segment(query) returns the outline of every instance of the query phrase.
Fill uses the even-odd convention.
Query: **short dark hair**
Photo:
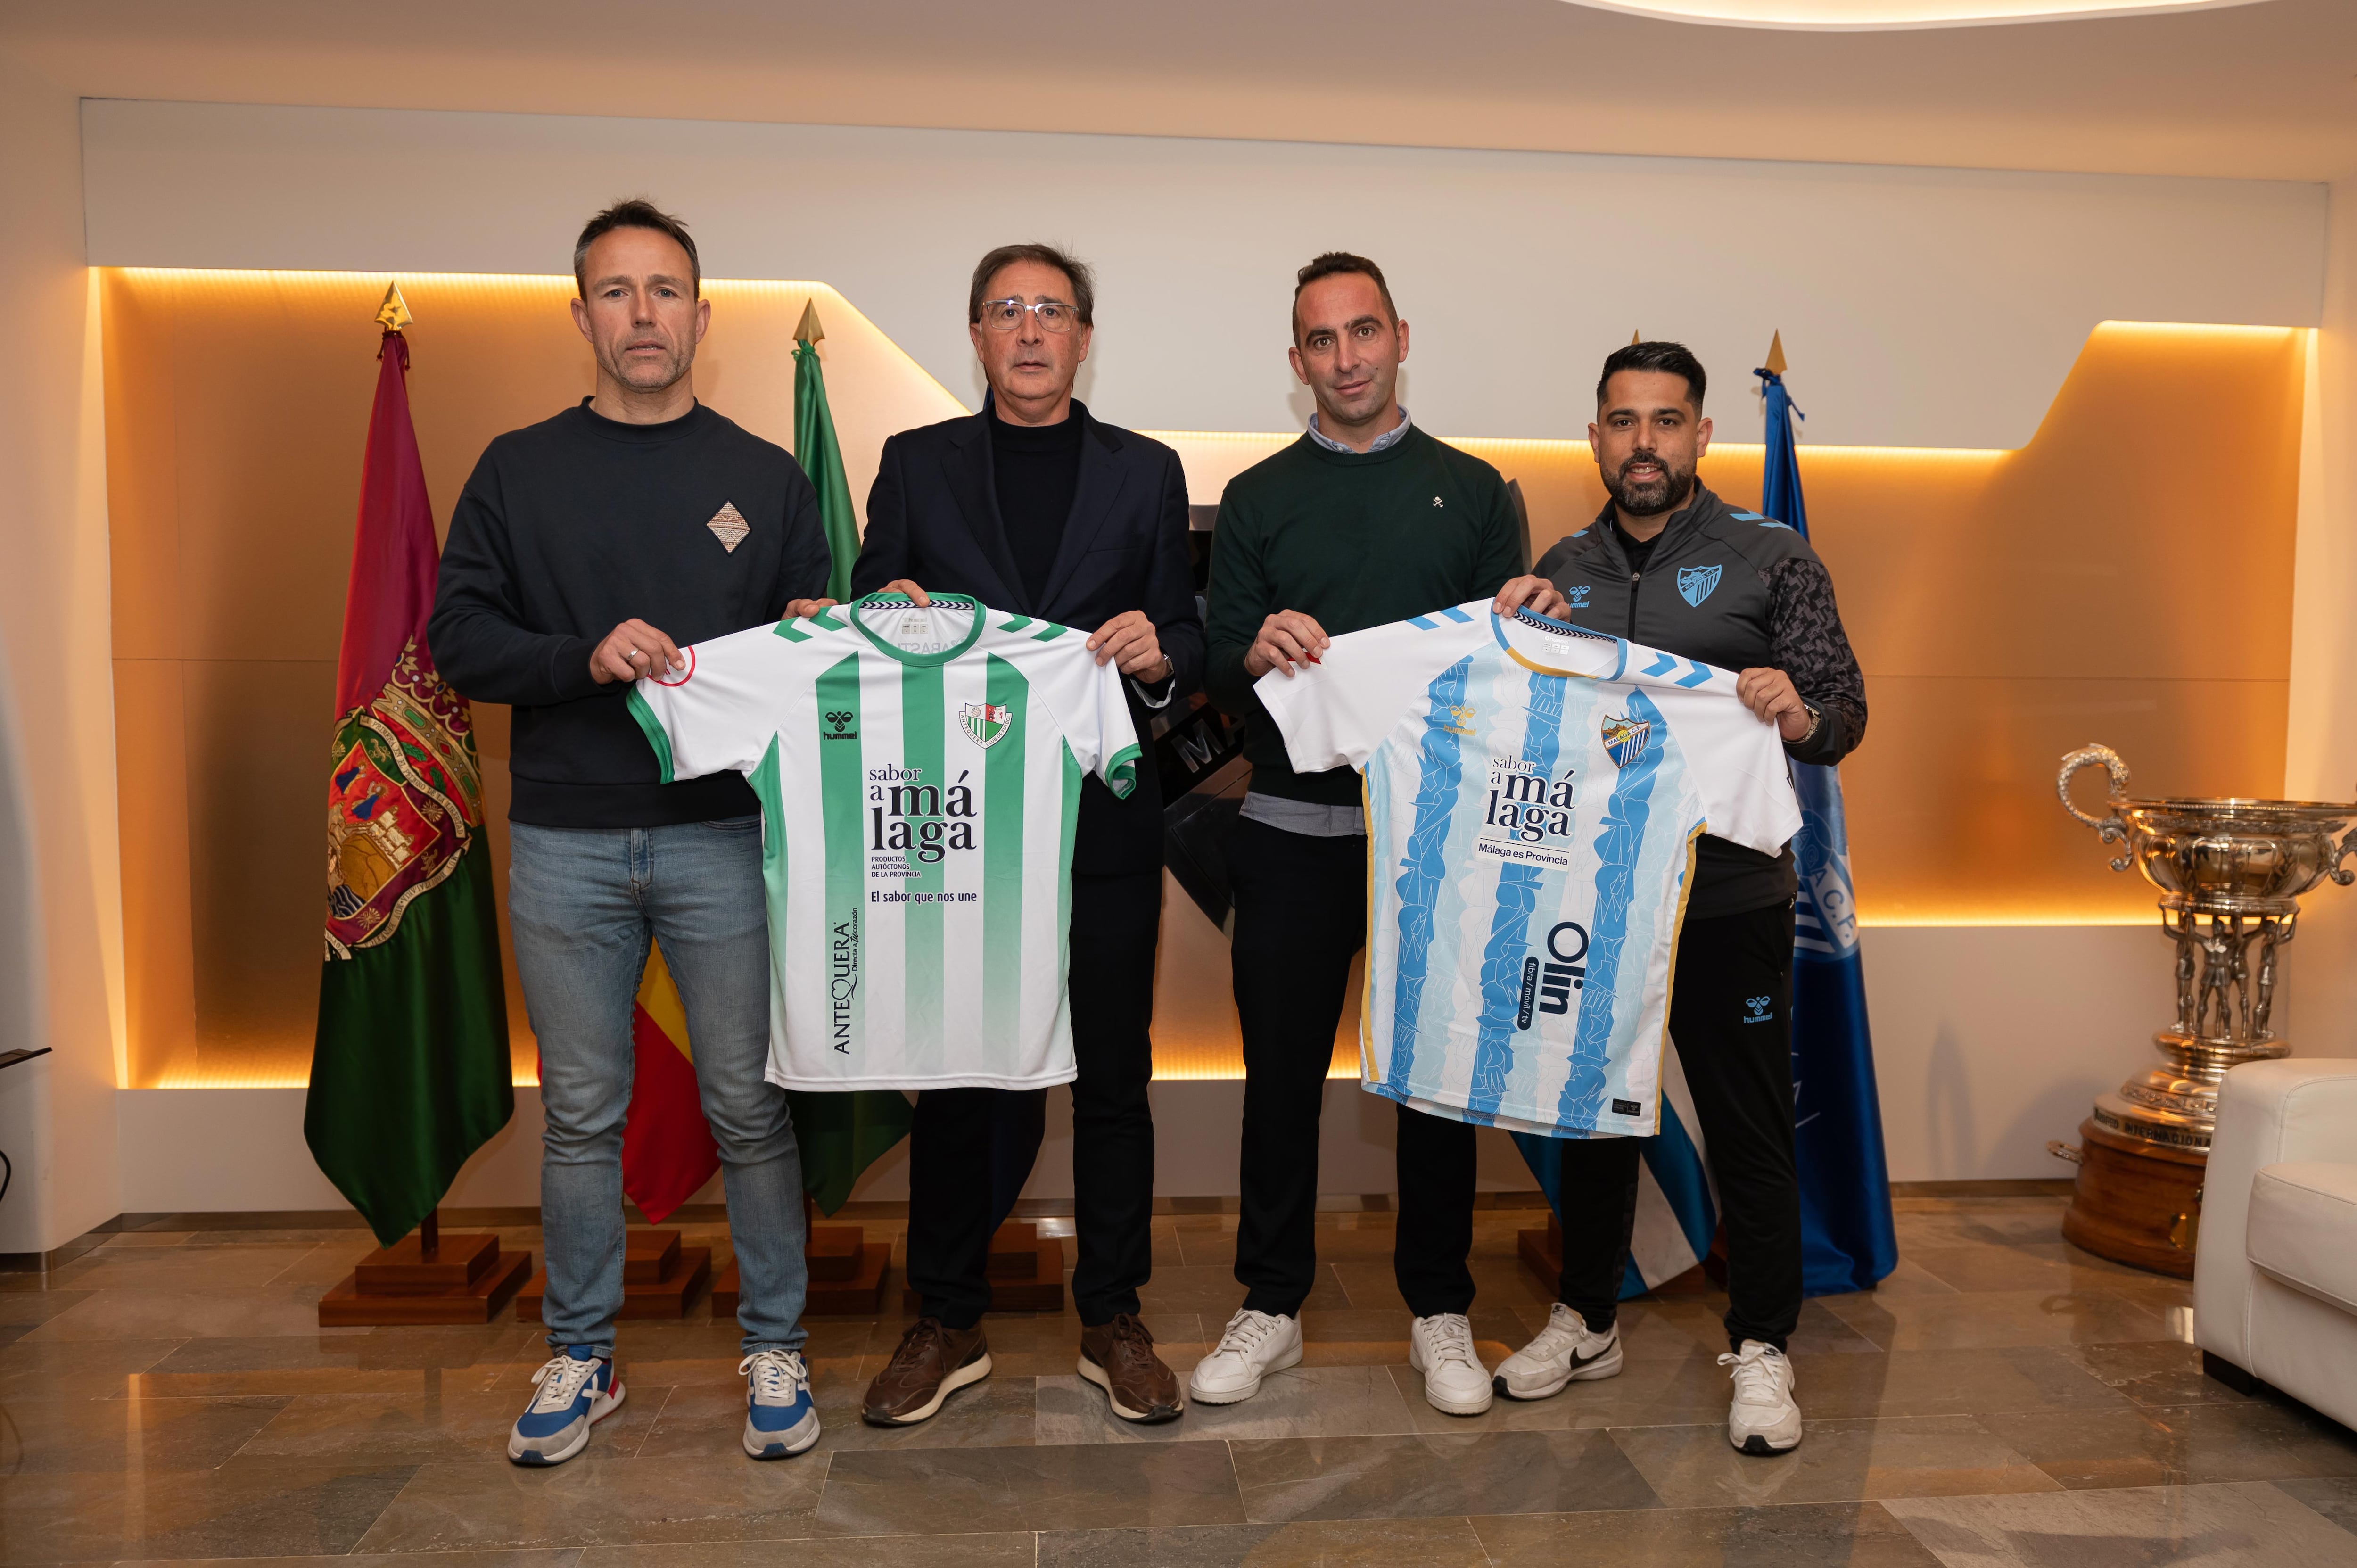
[[[602,235],[619,228],[638,228],[654,231],[671,238],[683,249],[689,260],[695,294],[700,297],[700,261],[695,243],[683,220],[665,212],[642,197],[622,199],[592,217],[581,231],[574,251],[574,270],[577,291],[586,297],[586,258],[591,244]]]
[[[1298,333],[1297,303],[1299,295],[1310,284],[1329,276],[1342,274],[1358,274],[1366,276],[1373,282],[1388,313],[1396,325],[1398,315],[1383,272],[1373,261],[1353,253],[1337,251],[1321,253],[1297,273],[1295,330]]]
[[[1611,376],[1628,371],[1660,372],[1682,376],[1687,383],[1689,403],[1698,413],[1703,407],[1706,387],[1706,374],[1701,363],[1684,345],[1671,341],[1637,341],[1618,349],[1607,358],[1597,388],[1598,404],[1602,405]]]
[[[1071,302],[1082,327],[1093,327],[1094,284],[1092,272],[1087,264],[1057,246],[1040,242],[1002,245],[988,252],[976,265],[971,280],[969,297],[969,322],[978,322],[985,291],[993,276],[1006,266],[1028,261],[1062,271],[1071,282],[1073,296]]]

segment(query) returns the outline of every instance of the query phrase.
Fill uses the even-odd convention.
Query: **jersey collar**
[[[899,648],[866,626],[861,618],[862,609],[907,607],[914,602],[906,596],[895,593],[878,593],[866,596],[845,608],[850,623],[879,650],[907,666],[934,667],[952,661],[973,647],[984,630],[986,612],[979,601],[967,596],[946,593],[930,596],[933,605],[971,609],[972,617],[968,634],[954,646],[931,653],[914,653]]]
[[[1617,681],[1626,669],[1629,645],[1625,639],[1609,637],[1522,608],[1512,618],[1502,618],[1491,611],[1493,634],[1500,647],[1516,662],[1537,673],[1564,678]],[[1536,661],[1515,648],[1507,636],[1506,624],[1509,618],[1518,619],[1534,628],[1555,634],[1587,641],[1613,643],[1616,660],[1610,672],[1594,672],[1557,668]]]

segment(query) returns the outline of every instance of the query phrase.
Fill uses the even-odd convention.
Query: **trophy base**
[[[2218,1085],[2226,1071],[2244,1062],[2282,1058],[2289,1053],[2289,1043],[2269,1035],[2252,1040],[2227,1040],[2162,1031],[2154,1039],[2165,1061],[2128,1079],[2115,1092],[2098,1097],[2092,1114],[2094,1124],[2123,1138],[2206,1157],[2216,1122]]]
[[[2104,1123],[2105,1096],[2081,1128],[2082,1143],[2072,1199],[2061,1224],[2062,1236],[2073,1244],[2107,1260],[2183,1279],[2192,1276],[2199,1211],[2198,1197],[2206,1168],[2206,1132],[2202,1150],[2160,1145],[2141,1135],[2122,1134]]]

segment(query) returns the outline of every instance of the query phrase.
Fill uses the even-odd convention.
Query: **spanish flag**
[[[657,946],[651,949],[634,1009],[635,1078],[625,1133],[622,1160],[625,1192],[652,1223],[661,1223],[708,1182],[719,1167],[718,1154],[702,1111],[683,1002]],[[847,1201],[859,1175],[907,1135],[911,1118],[909,1101],[898,1092],[869,1090],[841,1093],[788,1092],[807,1193],[823,1213],[833,1215]]]

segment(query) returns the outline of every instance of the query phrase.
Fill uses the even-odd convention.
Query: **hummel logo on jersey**
[[[1755,996],[1745,1000],[1747,1015],[1742,1021],[1748,1024],[1773,1021],[1770,1011],[1771,997],[1764,996]]]
[[[1469,737],[1475,733],[1473,727],[1476,716],[1476,708],[1469,704],[1451,705],[1448,711],[1451,722],[1442,727],[1448,733]]]
[[[1442,508],[1444,504],[1442,498],[1437,495],[1433,499],[1433,506],[1436,508]]]
[[[962,729],[968,738],[986,749],[1004,737],[1011,726],[1011,709],[1008,705],[981,703],[961,704],[959,717]]]
[[[847,709],[826,712],[823,716],[824,726],[820,734],[823,740],[858,740],[858,732],[856,726],[856,714]]]
[[[1567,607],[1579,608],[1588,607],[1592,585],[1577,585],[1563,591]]]
[[[1641,759],[1648,746],[1652,726],[1650,721],[1635,720],[1619,716],[1606,716],[1601,722],[1600,732],[1608,755],[1616,767],[1627,768]]]
[[[749,533],[749,524],[731,502],[723,506],[705,525],[720,542],[726,552],[732,553]]]
[[[1723,568],[1718,564],[1705,566],[1680,567],[1677,582],[1679,592],[1689,605],[1696,607],[1713,593],[1721,581]]]

